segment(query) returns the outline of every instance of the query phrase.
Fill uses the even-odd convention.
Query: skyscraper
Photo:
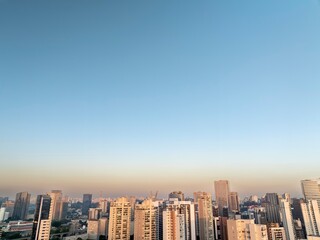
[[[294,226],[291,209],[290,204],[290,203],[283,199],[280,202],[280,208],[282,219],[283,226],[285,230],[286,235],[286,239],[291,240],[295,240],[296,238]]]
[[[214,182],[215,194],[216,198],[216,202],[218,206],[219,212],[219,216],[223,216],[223,210],[226,206],[228,209],[229,205],[229,193],[230,191],[229,186],[229,182],[226,180],[219,180]]]
[[[307,200],[307,202],[305,203],[301,203],[301,207],[304,223],[307,236],[319,236],[320,234],[320,216],[318,204],[316,200]]]
[[[194,204],[190,201],[179,201],[178,198],[172,199],[166,202],[165,203],[164,212],[163,216],[163,220],[164,236],[169,237],[168,232],[173,232],[176,234],[171,238],[173,239],[177,238],[178,239],[182,238],[186,240],[196,240],[195,219],[195,213]]]
[[[30,203],[30,197],[31,195],[27,192],[19,192],[21,193],[17,193],[16,196],[13,213],[13,219],[20,220],[24,220],[27,218],[29,205]]]
[[[33,227],[31,239],[34,240],[49,240],[50,238],[51,221],[52,213],[51,199],[49,195],[38,195],[36,203],[35,215],[34,216]]]
[[[316,200],[318,203],[319,209],[320,211],[320,194],[319,185],[317,180],[302,180],[301,183],[302,191],[304,195],[306,201],[307,200]]]
[[[230,211],[234,212],[238,212],[240,209],[239,204],[239,200],[238,193],[236,192],[230,192],[229,197],[229,207]]]
[[[119,198],[115,201],[111,202],[110,207],[110,215],[109,224],[108,239],[111,240],[119,240],[117,239],[125,240],[129,240],[130,238],[130,234],[131,212],[131,207],[130,203],[127,198],[121,197],[123,198]]]
[[[146,239],[151,240],[158,240],[157,231],[157,216],[158,212],[156,207],[151,199],[146,199],[148,200],[144,200],[141,204],[137,204],[135,205],[134,218],[134,238],[138,240],[142,240]]]
[[[83,194],[83,200],[82,211],[82,215],[88,215],[89,208],[91,207],[92,201],[92,194]]]
[[[49,195],[50,195],[51,199],[52,211],[52,220],[61,220],[62,208],[63,207],[62,200],[62,191],[60,190],[52,190]]]
[[[266,211],[267,222],[270,223],[281,223],[280,211],[279,202],[279,197],[277,193],[266,193],[265,200],[266,202],[262,205],[265,207]]]
[[[214,222],[212,210],[212,201],[211,196],[209,193],[203,192],[198,192],[194,193],[194,198],[197,203],[198,207],[198,212],[199,232],[200,240],[213,240],[214,238]]]

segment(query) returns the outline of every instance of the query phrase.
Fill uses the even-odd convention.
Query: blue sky
[[[143,194],[157,189],[164,193],[177,189],[190,193],[199,190],[212,191],[215,179],[229,179],[233,189],[243,194],[258,193],[270,191],[289,191],[295,194],[300,194],[299,179],[318,177],[320,150],[320,115],[319,111],[320,97],[320,6],[318,1],[284,0],[258,1],[254,0],[236,1],[49,1],[18,1],[0,0],[0,158],[1,164],[0,191],[7,194],[25,190],[36,192],[59,188],[70,194],[105,191],[108,195]],[[25,180],[30,182],[26,189]]]

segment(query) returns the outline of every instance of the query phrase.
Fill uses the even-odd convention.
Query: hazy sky
[[[290,192],[294,195],[300,194],[300,179],[319,177],[320,157],[320,6],[317,0],[227,0],[194,1],[184,0],[62,1],[20,1],[0,0],[0,196],[26,190],[35,193],[61,188],[65,194],[74,195],[89,191],[97,195],[101,190],[109,196],[129,194],[146,195],[152,190],[164,195],[173,190],[181,190],[187,193],[200,190],[213,192],[213,180],[230,179],[232,190],[245,194],[271,192]]]

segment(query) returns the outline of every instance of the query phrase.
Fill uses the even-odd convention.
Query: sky
[[[61,188],[66,195],[75,196],[88,192],[97,195],[101,192],[110,197],[128,195],[146,196],[152,191],[164,196],[173,190],[182,190],[188,195],[200,190],[214,193],[213,182],[219,179],[229,179],[232,190],[243,196],[268,192],[289,192],[293,195],[301,195],[300,180],[319,177],[320,157],[320,3],[315,0],[254,0],[152,1],[146,0],[74,1],[21,1],[0,0],[0,195],[12,196],[18,191],[28,191],[35,194]]]

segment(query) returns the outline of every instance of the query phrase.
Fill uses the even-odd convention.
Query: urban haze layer
[[[18,192],[14,200],[4,197],[0,197],[0,233],[1,239],[42,240],[98,240],[115,239],[128,240],[132,239],[145,240],[219,240],[236,239],[273,240],[320,239],[320,180],[301,180],[301,187],[304,198],[292,198],[289,193],[267,193],[262,196],[253,195],[240,199],[237,191],[230,191],[229,180],[220,180],[214,181],[214,192],[215,198],[213,199],[211,193],[202,191],[194,192],[193,196],[187,196],[181,191],[173,191],[164,199],[159,198],[157,192],[144,198],[138,198],[134,196],[111,199],[103,197],[94,198],[91,193],[83,194],[83,198],[72,198],[63,195],[62,190],[55,190],[39,195],[32,201],[31,194],[27,192]]]

